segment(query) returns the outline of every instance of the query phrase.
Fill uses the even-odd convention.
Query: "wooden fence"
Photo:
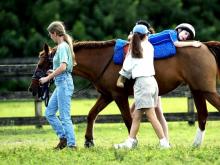
[[[164,96],[167,97],[187,97],[187,108],[186,113],[164,113],[165,117],[167,121],[186,121],[190,124],[194,124],[197,119],[197,113],[195,113],[193,99],[189,91],[186,86],[183,86],[179,87],[175,90]],[[35,105],[34,109],[35,111],[35,117],[0,117],[0,125],[36,125],[36,127],[42,127],[42,125],[48,124],[46,120],[42,115],[42,101],[37,99],[34,99]],[[2,77],[7,76],[7,77],[22,76],[27,76],[31,77],[34,69],[36,66],[36,64],[20,64],[16,65],[12,64],[14,65],[0,65],[0,74]],[[29,99],[33,98],[30,93],[26,92],[8,92],[6,93],[1,93],[0,96],[0,100],[11,99]],[[110,123],[123,122],[121,115],[99,115],[96,120],[96,123]],[[72,116],[72,120],[76,123],[80,123],[88,121],[87,120],[87,116]],[[208,120],[219,120],[220,118],[220,113],[216,112],[210,112],[209,115]],[[143,121],[146,122],[146,118],[143,118]],[[94,94],[98,96],[98,93]]]

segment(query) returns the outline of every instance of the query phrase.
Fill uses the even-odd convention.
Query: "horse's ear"
[[[49,47],[47,43],[44,44],[44,49],[45,53],[47,53],[48,55],[49,51]]]

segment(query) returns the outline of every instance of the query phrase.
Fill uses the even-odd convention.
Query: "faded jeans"
[[[55,77],[55,83],[56,87],[49,101],[48,105],[46,109],[45,115],[48,121],[52,127],[55,131],[59,138],[66,138],[67,140],[67,146],[75,146],[75,135],[73,125],[71,118],[71,115],[70,106],[72,94],[73,94],[74,86],[71,74],[65,72]],[[59,109],[59,118],[55,115]]]

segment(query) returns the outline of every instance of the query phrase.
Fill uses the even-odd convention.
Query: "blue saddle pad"
[[[128,41],[120,39],[117,39],[116,42],[114,49],[114,53],[113,58],[114,63],[120,65],[123,63],[124,57],[124,47],[128,42]]]
[[[150,41],[154,48],[154,59],[161,59],[170,57],[176,54],[176,48],[171,39],[169,32],[165,31],[163,31],[163,32],[150,35],[149,38],[149,43]],[[114,63],[120,65],[123,63],[124,57],[124,47],[128,42],[128,41],[120,39],[117,39],[116,42],[114,49],[114,53],[113,58]]]

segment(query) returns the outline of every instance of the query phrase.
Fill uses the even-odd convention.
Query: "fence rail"
[[[42,127],[42,125],[48,124],[46,120],[42,115],[42,101],[35,99],[31,96],[31,93],[25,92],[14,92],[0,93],[0,100],[15,99],[33,99],[35,103],[35,108],[34,106],[35,113],[35,117],[7,117],[1,118],[0,116],[0,125],[36,125],[36,127]],[[195,113],[194,108],[194,104],[193,99],[191,96],[190,92],[186,86],[180,86],[180,87],[164,96],[167,97],[187,97],[187,108],[186,113],[166,113],[164,114],[167,121],[188,121],[189,124],[194,124],[197,119],[197,113]],[[0,75],[3,76],[31,76],[36,66],[36,64],[18,64],[16,65],[0,65]],[[123,122],[122,119],[121,115],[99,115],[97,119],[96,118],[96,123],[112,123]],[[87,116],[72,116],[72,120],[76,123],[80,123],[88,121],[87,120]],[[210,112],[209,115],[208,120],[220,120],[220,113],[216,112]],[[148,121],[145,119],[143,119],[144,122]],[[98,93],[96,94],[92,96],[98,95]]]
[[[21,126],[22,125],[35,125],[38,127],[42,127],[42,125],[47,125],[48,123],[45,117],[3,117],[5,118],[0,118],[0,125],[2,126],[17,125]],[[193,124],[196,120],[197,122],[197,113],[189,114],[191,113],[164,113],[164,115],[167,121],[171,122],[178,121],[187,121],[190,123],[188,124]],[[122,123],[123,121],[122,116],[120,115],[99,115],[96,120],[96,123]],[[83,123],[87,122],[87,116],[83,115],[79,115],[77,116],[73,116],[71,117],[74,124]],[[220,119],[220,113],[218,112],[210,112],[208,118],[209,121],[215,121]],[[148,122],[146,118],[143,118],[142,122]]]
[[[32,76],[33,72],[36,67],[36,64],[18,64],[14,65],[15,64],[11,65],[0,65],[0,75],[3,76]]]

